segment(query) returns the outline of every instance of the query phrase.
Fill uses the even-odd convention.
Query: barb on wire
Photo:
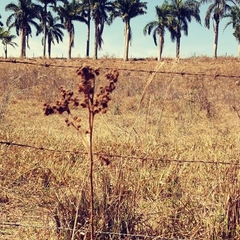
[[[225,165],[240,166],[240,162],[239,160],[235,162],[214,161],[204,160],[187,160],[173,159],[157,158],[153,158],[134,156],[130,156],[115,154],[109,154],[101,152],[96,152],[93,154],[99,156],[103,157],[116,158],[129,159],[136,160],[140,160],[143,162],[147,161],[151,161],[167,163],[167,162],[172,163],[180,163],[178,164],[186,163],[190,163],[197,164],[195,163],[204,164],[223,165]],[[11,142],[9,141],[0,141],[0,145],[14,146],[21,147],[29,148],[42,151],[47,151],[65,153],[84,154],[89,154],[86,152],[82,151],[60,150],[56,150],[42,147],[38,147],[25,144]]]

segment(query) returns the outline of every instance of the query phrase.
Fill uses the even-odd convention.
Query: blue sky
[[[182,35],[181,42],[181,48],[180,53],[181,57],[202,56],[212,56],[213,52],[213,29],[204,27],[204,18],[208,4],[200,7],[201,12],[202,26],[193,20],[189,25],[189,32],[188,37]],[[135,18],[131,20],[131,24],[133,36],[132,42],[129,53],[129,57],[134,58],[157,57],[158,48],[154,44],[152,36],[143,36],[143,27],[149,22],[156,19],[155,6],[162,4],[163,0],[148,0],[148,7],[147,14]],[[124,24],[120,18],[114,20],[113,24],[105,27],[103,35],[104,45],[103,43],[103,48],[99,53],[99,57],[107,56],[121,58],[123,57],[124,37]],[[231,25],[224,31],[223,30],[227,21],[225,18],[220,24],[218,56],[237,56],[237,40],[232,36],[233,31]],[[75,25],[75,45],[72,51],[72,57],[85,57],[86,39],[86,28],[85,24],[77,22]],[[41,37],[35,37],[35,30],[33,30],[33,36],[29,40],[30,49],[27,49],[27,57],[37,57],[42,55]],[[68,40],[67,33],[65,30],[63,35],[65,35],[63,43],[57,44],[52,46],[52,57],[67,57]],[[175,57],[175,43],[171,42],[170,36],[167,32],[165,38],[165,43],[163,51],[163,57]],[[0,0],[0,13],[2,17],[1,21],[5,24],[7,18],[12,12],[5,12],[5,7],[9,2],[17,3],[17,0]],[[20,47],[15,48],[9,47],[9,57],[18,57],[20,54]],[[93,40],[94,32],[91,33],[90,57],[92,57],[94,46]],[[20,39],[18,36],[15,41],[20,46]],[[0,56],[3,56],[3,48],[0,48]],[[11,29],[11,33],[16,34],[15,29]]]

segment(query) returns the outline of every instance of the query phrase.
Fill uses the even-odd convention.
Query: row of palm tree
[[[199,6],[200,6],[198,2],[194,0],[189,0],[185,1],[179,0],[172,0],[169,2],[165,1],[161,6],[156,6],[157,20],[149,22],[145,27],[143,31],[145,35],[148,34],[150,35],[153,31],[153,37],[155,45],[157,45],[157,38],[159,35],[159,49],[158,60],[161,60],[163,48],[165,30],[168,29],[170,33],[171,39],[173,42],[176,41],[176,58],[179,58],[180,54],[180,46],[181,34],[182,30],[185,35],[188,35],[188,23],[190,23],[193,17],[198,23],[202,24],[201,23],[200,12]]]
[[[9,29],[16,28],[16,34],[21,37],[21,57],[26,57],[26,49],[29,45],[28,42],[29,36],[32,36],[32,30],[31,26],[34,26],[37,30],[37,35],[43,32],[43,58],[46,54],[46,43],[48,40],[48,54],[50,58],[51,46],[55,39],[57,42],[62,41],[63,34],[62,29],[66,30],[69,37],[68,58],[71,58],[71,51],[74,44],[74,35],[75,31],[73,22],[77,21],[85,23],[87,26],[88,35],[86,50],[86,56],[89,57],[90,31],[90,21],[93,20],[95,28],[94,55],[94,58],[98,59],[98,51],[102,46],[103,40],[102,36],[105,24],[111,24],[114,18],[124,16],[123,21],[130,30],[130,19],[136,15],[145,14],[146,12],[141,9],[141,7],[147,9],[147,3],[143,3],[139,0],[118,0],[114,1],[108,0],[80,0],[82,1],[74,0],[69,1],[67,0],[35,0],[42,5],[32,2],[32,0],[18,0],[18,4],[11,3],[5,6],[5,10],[14,12],[7,18],[6,24]],[[51,4],[52,11],[58,16],[53,17],[50,10],[49,12],[47,6]],[[127,46],[129,46],[130,36],[126,35]],[[128,60],[128,47],[127,47],[125,56],[125,60]],[[59,19],[61,23],[56,23]],[[40,20],[40,24],[36,23]],[[127,3],[127,9],[125,7]]]
[[[125,38],[124,49],[124,60],[128,60],[129,50],[129,46],[132,38],[131,19],[141,15],[146,14],[147,7],[147,3],[140,0],[34,0],[17,0],[17,4],[11,3],[6,5],[5,11],[12,11],[6,22],[8,30],[4,31],[0,20],[0,28],[1,30],[0,39],[6,39],[6,33],[12,37],[8,43],[12,42],[15,37],[9,33],[12,28],[16,28],[16,34],[21,37],[21,57],[26,57],[26,48],[29,47],[29,39],[32,35],[32,26],[36,28],[36,35],[43,34],[42,42],[43,46],[43,57],[46,58],[46,48],[48,51],[48,57],[51,58],[51,45],[63,41],[63,30],[67,30],[69,42],[68,49],[68,58],[71,58],[71,52],[74,45],[74,36],[75,32],[74,25],[74,21],[85,23],[87,29],[86,56],[89,57],[90,41],[90,32],[91,20],[94,24],[94,58],[98,59],[98,50],[102,49],[103,39],[102,37],[105,24],[110,25],[116,18],[120,17],[125,25],[124,32]],[[196,20],[201,25],[200,10],[201,4],[211,3],[210,4],[205,17],[205,27],[210,28],[210,20],[213,19],[214,35],[214,57],[217,57],[218,38],[219,26],[220,20],[224,17],[231,18],[225,27],[232,25],[234,30],[233,34],[239,42],[240,47],[240,10],[236,3],[231,0],[200,0],[200,3],[196,0],[170,0],[162,2],[162,5],[156,6],[156,13],[157,19],[146,24],[143,30],[144,35],[153,34],[154,43],[159,46],[159,50],[158,59],[161,60],[163,49],[165,32],[168,30],[172,41],[176,42],[176,57],[180,58],[180,45],[182,33],[188,36],[188,26],[192,19]],[[11,43],[12,46],[17,46]]]
[[[158,59],[160,60],[162,56],[163,47],[165,30],[168,29],[170,33],[171,39],[172,41],[176,41],[176,57],[179,58],[180,48],[181,30],[187,37],[188,33],[188,23],[190,23],[193,17],[197,22],[201,24],[200,13],[199,8],[201,4],[210,3],[205,16],[205,25],[209,30],[211,18],[213,20],[214,40],[213,57],[217,58],[218,39],[219,31],[219,26],[221,18],[230,18],[230,21],[226,24],[225,28],[231,24],[234,30],[233,36],[238,40],[239,45],[239,49],[238,54],[240,58],[240,9],[234,1],[230,0],[202,0],[199,2],[192,0],[188,0],[184,2],[181,0],[171,0],[171,2],[166,1],[160,6],[156,6],[157,20],[148,23],[144,28],[144,35],[149,34],[150,35],[153,31],[153,37],[155,45],[157,45],[157,39],[159,36],[159,50]]]

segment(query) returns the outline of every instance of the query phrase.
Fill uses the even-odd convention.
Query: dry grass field
[[[95,119],[93,140],[94,144],[94,225],[97,239],[213,239],[240,239],[240,66],[239,60],[234,58],[219,58],[215,60],[203,57],[182,60],[178,63],[171,59],[166,59],[160,63],[152,59],[140,60],[136,59],[126,62],[115,59],[101,59],[48,60],[37,59],[0,61],[0,210],[0,239],[32,240],[87,239],[86,233],[89,228],[89,207],[90,203],[89,182],[89,161],[80,137],[75,128],[66,126],[65,119],[67,114],[44,116],[43,103],[55,103],[59,96],[58,90],[61,85],[76,92],[79,79],[75,71],[84,64],[100,68],[99,82],[108,69],[118,69],[119,78],[106,114],[98,114]],[[72,111],[81,118],[82,128],[87,128],[88,119],[86,109],[75,107]]]

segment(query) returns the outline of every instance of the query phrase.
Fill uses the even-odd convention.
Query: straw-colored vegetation
[[[83,142],[75,128],[65,126],[66,113],[59,115],[45,116],[43,110],[44,102],[54,104],[59,97],[59,86],[77,91],[79,80],[76,70],[84,64],[100,69],[100,81],[109,69],[118,69],[119,77],[106,114],[97,114],[94,121],[93,143],[94,157],[94,226],[97,239],[159,239],[154,237],[169,239],[240,239],[240,233],[240,164],[239,160],[240,138],[240,89],[239,78],[232,76],[240,76],[239,60],[231,58],[219,58],[215,60],[207,58],[192,58],[175,62],[166,58],[162,64],[150,59],[125,62],[114,59],[101,59],[96,61],[83,59],[67,61],[63,60],[51,60],[45,64],[45,60],[23,60],[27,63],[40,63],[40,65],[0,62],[0,141],[17,143],[37,147],[33,148],[4,144],[0,144],[0,205],[1,209],[0,224],[0,239],[83,239],[89,228],[90,193],[89,176],[89,157],[84,147]],[[73,108],[72,111],[81,117],[81,128],[87,128],[89,119],[85,108]],[[160,73],[153,75],[156,68]]]

